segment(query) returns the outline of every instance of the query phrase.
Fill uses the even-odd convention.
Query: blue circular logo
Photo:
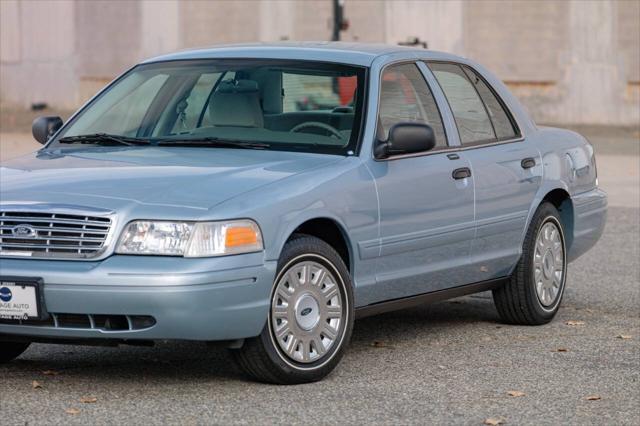
[[[4,301],[2,302],[7,302],[11,301],[12,297],[12,293],[10,289],[6,287],[2,287],[1,289],[0,287],[0,300]]]

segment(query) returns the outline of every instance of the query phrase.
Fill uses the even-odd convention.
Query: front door
[[[380,161],[370,160],[368,166],[374,176],[379,194],[380,216],[380,257],[377,264],[375,289],[361,295],[365,304],[424,293],[467,283],[472,241],[474,237],[474,196],[472,176],[466,176],[464,171],[470,171],[470,163],[462,152],[447,152],[448,143],[438,106],[419,68],[413,63],[388,66],[383,73],[380,92],[378,139],[385,140],[392,124],[403,122],[426,123],[433,127],[436,138],[436,148],[423,154],[395,157]]]

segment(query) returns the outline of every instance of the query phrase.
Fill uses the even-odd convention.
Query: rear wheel
[[[16,342],[4,342],[4,341],[0,343],[0,364],[9,362],[13,360],[18,357],[26,351],[30,345],[30,343]]]
[[[293,384],[317,381],[329,374],[339,362],[350,339],[354,321],[353,300],[350,275],[344,263],[336,251],[324,241],[310,236],[300,235],[295,237],[286,244],[279,262],[277,275],[273,285],[269,318],[260,336],[246,341],[242,348],[236,351],[237,358],[242,368],[251,376],[259,381],[281,384]]]
[[[505,322],[524,325],[535,325],[544,324],[552,320],[559,308],[565,287],[567,262],[564,230],[557,209],[551,204],[545,202],[539,206],[532,220],[525,237],[522,256],[513,274],[505,285],[493,291],[493,297],[498,313]]]

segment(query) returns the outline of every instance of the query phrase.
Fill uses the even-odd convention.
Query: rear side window
[[[463,144],[495,140],[496,136],[488,112],[474,87],[460,66],[447,63],[429,63],[430,67],[442,89],[449,103]]]
[[[492,90],[488,86],[487,84],[477,73],[467,66],[463,66],[464,71],[469,79],[475,87],[485,104],[493,124],[496,135],[498,139],[506,139],[515,137],[518,132],[516,131],[512,120],[507,112]]]
[[[383,73],[380,90],[379,132],[378,139],[385,140],[388,136],[388,132],[393,125],[399,123],[421,123],[430,125],[433,129],[436,140],[436,148],[448,146],[440,113],[435,100],[422,74],[416,64],[408,64],[394,65],[387,67]]]

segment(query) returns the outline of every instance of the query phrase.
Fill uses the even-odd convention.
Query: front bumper
[[[61,326],[50,323],[22,325],[0,323],[0,334],[47,339],[108,339],[153,340],[176,339],[208,341],[237,339],[258,336],[265,324],[268,316],[270,293],[277,266],[275,261],[265,261],[263,252],[242,255],[203,259],[193,259],[146,256],[113,256],[97,262],[36,260],[0,258],[0,276],[41,277],[44,282],[44,299],[47,312],[61,314],[76,314],[92,316],[149,316],[155,318],[155,324],[146,328],[113,331],[98,327],[88,328]]]

